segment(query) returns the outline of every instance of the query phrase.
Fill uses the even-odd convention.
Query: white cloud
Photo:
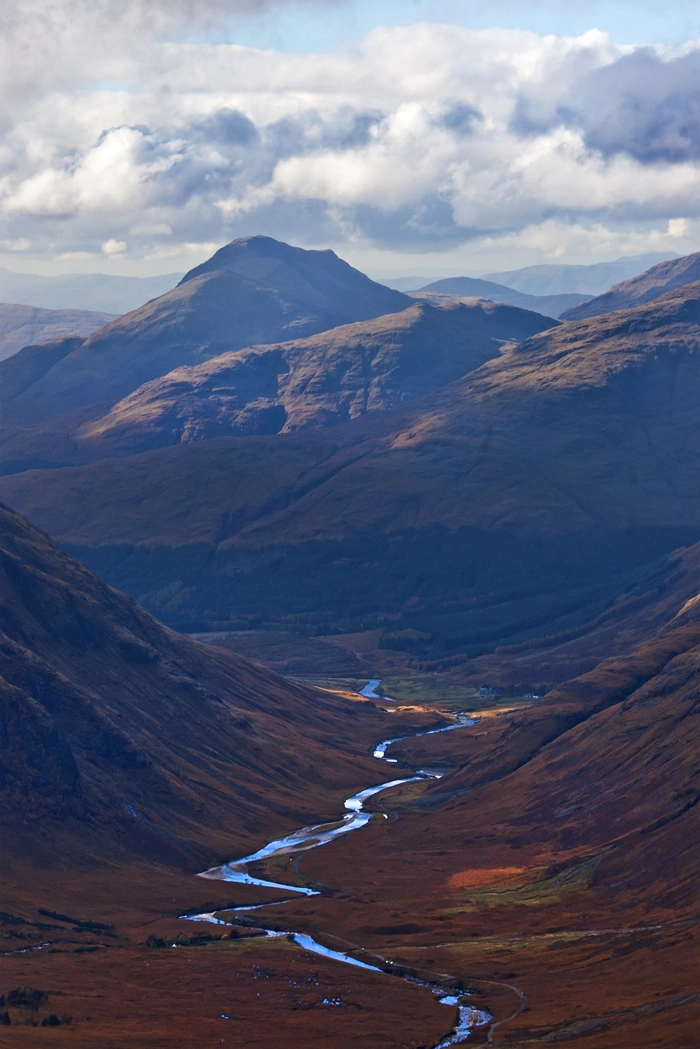
[[[15,240],[0,240],[0,251],[13,253],[16,252],[26,252],[30,250],[32,246],[31,242],[26,238],[19,238]]]
[[[684,250],[697,237],[700,203],[700,46],[690,45],[677,52],[617,46],[597,30],[567,39],[506,30],[470,31],[454,26],[424,24],[373,31],[360,46],[329,54],[289,55],[225,44],[162,42],[157,35],[197,17],[204,23],[252,5],[215,0],[203,5],[132,0],[118,8],[111,0],[17,0],[2,13],[8,39],[26,43],[30,26],[37,34],[34,58],[26,48],[6,57],[4,133],[0,147],[0,235],[6,243],[31,241],[33,250],[97,255],[110,243],[130,258],[184,259],[239,234],[260,231],[303,243],[410,253],[452,251],[461,243],[486,252],[529,249],[539,257],[587,250],[621,254],[635,242],[643,252],[653,242]],[[32,90],[20,91],[26,71],[19,71],[22,52],[29,70],[41,64]],[[97,26],[103,35],[114,29],[104,55],[88,35]]]
[[[103,254],[108,257],[119,256],[123,254],[127,249],[127,244],[125,241],[121,241],[114,239],[110,239],[102,244],[101,249]]]

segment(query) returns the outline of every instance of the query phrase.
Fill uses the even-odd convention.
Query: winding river
[[[443,773],[419,768],[415,775],[387,781],[365,789],[346,799],[344,806],[347,811],[342,819],[336,822],[305,827],[272,841],[254,853],[202,872],[199,877],[264,887],[307,896],[320,895],[317,890],[256,878],[248,873],[247,868],[250,864],[275,856],[300,853],[325,845],[348,833],[361,829],[371,820],[372,814],[364,810],[364,805],[369,799],[390,788],[409,782],[440,777]],[[457,1008],[456,1020],[450,1034],[434,1048],[441,1049],[466,1041],[474,1028],[489,1023],[492,1018],[490,1014],[473,1008],[467,1001],[468,994],[464,992],[457,994],[452,990],[410,975],[401,975],[400,978],[427,989],[444,1005]],[[264,930],[267,937],[286,937],[307,951],[354,967],[392,974],[390,962],[378,965],[356,959],[352,955],[326,947],[308,935],[291,931]],[[379,742],[373,752],[373,757],[388,763],[396,764],[398,760],[386,757],[388,747],[405,739],[447,732],[474,724],[475,720],[464,715],[457,715],[453,723],[442,728],[420,732]],[[183,920],[203,922],[232,927],[236,922],[218,918],[215,911],[181,916]],[[292,902],[281,901],[231,908],[227,913],[242,913]],[[379,698],[375,691],[381,681],[373,678],[359,694],[371,698]]]

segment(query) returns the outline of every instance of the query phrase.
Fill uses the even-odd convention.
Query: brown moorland
[[[698,655],[700,655],[700,599],[686,601],[635,650],[611,659],[516,716],[484,718],[475,727],[395,746],[395,753],[436,760],[448,749],[459,768],[437,783],[407,783],[376,804],[380,814],[360,832],[300,858],[272,860],[256,873],[301,884],[318,884],[323,894],[271,908],[220,937],[213,926],[174,920],[180,913],[281,900],[276,891],[191,878],[199,854],[248,842],[291,822],[332,817],[348,780],[354,789],[387,774],[364,754],[368,740],[409,731],[417,713],[390,716],[283,682],[223,650],[205,649],[160,627],[127,599],[104,586],[40,533],[10,513],[4,514],[4,711],[31,710],[10,725],[10,774],[32,763],[15,756],[37,753],[38,734],[25,731],[41,720],[41,745],[60,753],[49,719],[59,726],[78,765],[83,803],[92,810],[92,821],[70,811],[76,795],[35,782],[28,795],[34,807],[5,809],[15,849],[5,851],[0,992],[36,987],[48,996],[34,1008],[10,1003],[7,1045],[125,1046],[436,1046],[452,1022],[451,1014],[422,989],[391,975],[364,972],[318,958],[283,939],[265,942],[252,935],[256,922],[314,934],[328,945],[473,991],[473,1002],[492,1011],[494,1022],[470,1043],[525,1047],[565,1040],[583,1049],[692,1049],[697,1029],[696,893]],[[120,710],[130,715],[113,733],[106,753],[88,753],[77,725],[87,710],[78,688],[114,723]],[[216,714],[220,706],[229,721],[245,715],[259,739],[267,728],[264,757],[251,752]],[[127,790],[146,819],[120,840],[114,793]],[[153,766],[121,771],[118,728]],[[169,774],[165,788],[138,793],[148,776]],[[557,739],[538,735],[544,717],[560,721]],[[290,771],[288,754],[298,740],[300,765]],[[52,1032],[38,1025],[53,1013],[62,1023]],[[181,947],[165,950],[145,946],[148,938]],[[268,767],[265,795],[257,768]],[[105,724],[92,726],[99,747]],[[158,656],[149,661],[142,650],[150,644]]]
[[[376,951],[402,965],[449,973],[487,997],[498,1020],[526,1007],[492,1032],[494,1044],[516,1047],[565,1042],[588,1049],[661,1049],[669,1045],[691,1049],[696,1043],[700,1015],[697,875],[699,774],[698,766],[700,598],[688,602],[655,637],[548,695],[540,706],[501,718],[485,718],[473,728],[396,745],[390,753],[423,763],[449,750],[463,765],[436,784],[399,787],[381,806],[398,818],[371,822],[366,836],[306,855],[298,866],[304,875],[352,893],[347,899],[314,898],[290,904],[285,913],[296,925]],[[547,709],[551,718],[573,717],[577,723],[549,742],[536,734]],[[530,752],[512,758],[529,735]]]
[[[376,738],[401,723],[371,706],[295,685],[225,650],[202,646],[162,627],[129,599],[105,585],[16,513],[0,508],[0,752],[2,909],[0,913],[0,1011],[10,1045],[44,1045],[47,1038],[75,1045],[138,1046],[220,1045],[223,1014],[231,1015],[234,1045],[253,1045],[283,1014],[289,1022],[278,1046],[291,1046],[300,1036],[320,1049],[339,1028],[352,1041],[360,1029],[370,1045],[403,1046],[421,1030],[423,1042],[436,1041],[449,1026],[448,1013],[431,996],[392,977],[359,972],[350,981],[337,964],[310,957],[286,942],[252,947],[245,928],[225,938],[175,920],[183,912],[280,897],[279,891],[198,880],[192,874],[216,860],[247,852],[270,836],[316,818],[336,819],[349,792],[382,776],[369,752]],[[148,936],[159,946],[164,937],[184,941],[178,952],[152,950]],[[405,727],[436,720],[414,712]]]

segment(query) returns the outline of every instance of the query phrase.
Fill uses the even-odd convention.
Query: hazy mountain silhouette
[[[8,302],[54,310],[66,309],[96,311],[119,315],[138,308],[148,301],[172,289],[183,276],[179,273],[161,274],[149,277],[138,277],[96,273],[85,273],[48,276],[12,271],[0,267],[0,299]]]
[[[679,257],[675,252],[664,253],[652,252],[633,256],[624,256],[614,261],[583,265],[569,264],[545,264],[529,266],[520,269],[481,274],[483,279],[503,284],[518,291],[532,295],[543,296],[570,293],[580,293],[590,297],[601,294],[620,281],[628,280],[660,262]]]
[[[73,309],[63,309],[51,310],[23,305],[17,305],[0,302],[0,361],[4,360],[28,345],[39,343],[67,336],[85,336],[106,325],[116,317],[112,314]]]
[[[428,284],[412,294],[419,299],[423,294],[465,297],[481,297],[491,301],[504,303],[556,318],[569,308],[585,300],[588,296],[584,294],[557,294],[546,296],[524,294],[507,286],[486,280],[462,276],[438,280]]]
[[[563,320],[578,320],[640,305],[653,300],[669,291],[700,280],[700,252],[692,255],[682,257],[659,263],[640,275],[614,285],[608,292],[568,309],[561,315]]]

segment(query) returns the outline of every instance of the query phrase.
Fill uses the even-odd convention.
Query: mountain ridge
[[[675,289],[697,282],[700,278],[700,252],[691,255],[660,262],[643,273],[615,285],[605,293],[564,311],[561,318],[566,321],[574,321],[645,304]]]
[[[60,360],[47,358],[45,371],[13,399],[3,398],[4,425],[27,425],[76,410],[113,404],[138,386],[183,364],[195,364],[226,351],[248,345],[310,335],[342,323],[365,319],[411,306],[413,300],[375,283],[330,253],[305,253],[303,249],[291,249],[269,238],[244,238],[218,251],[214,258],[186,275],[176,288],[115,321],[67,350]],[[240,267],[261,272],[258,277],[244,278],[236,271],[236,258]],[[22,353],[15,355],[13,369],[21,369]]]
[[[433,394],[385,412],[374,412],[329,429],[253,437],[219,437],[76,467],[18,473],[1,481],[2,495],[110,580],[177,625],[203,630],[223,621],[303,615],[320,632],[361,630],[399,616],[393,631],[411,630],[425,642],[407,640],[419,658],[433,658],[521,643],[535,632],[564,633],[593,618],[672,550],[699,540],[700,505],[693,477],[699,442],[696,399],[700,394],[700,282],[629,311],[557,326],[532,337]],[[300,572],[306,582],[302,591],[294,583]]]
[[[518,291],[535,295],[570,293],[581,293],[591,297],[604,293],[614,284],[633,277],[659,262],[680,257],[675,253],[650,252],[634,256],[623,256],[613,261],[590,264],[548,264],[532,265],[516,270],[500,271],[481,274],[482,279],[504,284]]]
[[[157,446],[233,434],[268,434],[330,427],[373,411],[386,411],[420,397],[464,375],[498,354],[508,341],[516,341],[550,326],[545,318],[507,307],[478,304],[438,308],[420,303],[394,314],[333,329],[305,339],[233,351],[194,367],[181,368],[137,389],[103,417],[81,426],[76,435],[78,448],[85,452],[93,445],[92,458],[114,454],[113,447],[136,453]]]

